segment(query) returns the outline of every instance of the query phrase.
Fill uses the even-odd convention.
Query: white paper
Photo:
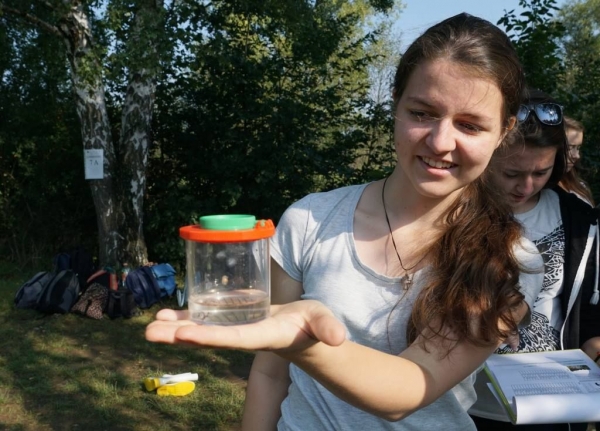
[[[583,422],[592,422],[600,420],[600,368],[580,349],[562,351],[493,355],[486,362],[486,368],[492,372],[516,417],[516,424]]]
[[[103,149],[89,149],[84,151],[85,175],[85,179],[104,179],[103,166],[104,166],[103,159]]]

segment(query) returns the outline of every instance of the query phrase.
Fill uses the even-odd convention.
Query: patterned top
[[[531,324],[519,330],[520,342],[517,352],[532,352],[560,350],[560,330],[564,320],[560,297],[563,290],[565,247],[565,234],[561,216],[558,196],[553,190],[545,189],[541,191],[539,202],[534,208],[527,212],[514,215],[525,228],[525,236],[535,244],[544,260],[544,275],[542,288],[534,303]],[[509,347],[502,347],[495,353],[514,353]]]

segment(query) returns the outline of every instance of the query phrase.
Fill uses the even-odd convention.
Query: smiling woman
[[[499,88],[492,80],[471,75],[463,66],[446,59],[425,62],[416,67],[401,97],[397,102],[396,115],[395,143],[400,167],[393,176],[404,176],[406,181],[412,183],[415,194],[422,194],[439,201],[445,207],[456,198],[454,192],[459,191],[481,175],[494,151],[502,141],[508,130],[507,124],[502,121],[503,98]]]
[[[418,429],[473,430],[475,426],[466,412],[474,400],[473,375],[490,353],[515,330],[527,313],[542,281],[534,271],[541,263],[533,245],[521,239],[519,226],[487,180],[486,168],[497,147],[513,132],[523,81],[521,66],[507,36],[492,23],[461,13],[430,28],[410,46],[400,61],[394,81],[395,147],[399,162],[388,179],[309,195],[292,205],[282,217],[271,242],[273,304],[270,318],[254,324],[224,327],[195,325],[184,313],[164,309],[147,329],[146,336],[150,341],[258,350],[248,383],[243,430],[363,429],[368,430],[413,430]]]

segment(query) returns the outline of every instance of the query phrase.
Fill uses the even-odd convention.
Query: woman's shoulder
[[[537,272],[543,269],[543,260],[536,245],[530,240],[524,236],[521,236],[518,241],[513,244],[513,251],[517,260],[525,271]]]
[[[556,187],[551,190],[558,198],[558,199],[563,217],[568,214],[583,221],[587,221],[591,223],[595,223],[595,220],[600,217],[600,208],[594,207],[588,202],[577,195],[573,193],[566,191],[560,187]]]
[[[354,185],[346,186],[330,190],[311,193],[305,196],[290,206],[290,209],[307,209],[313,211],[321,211],[330,209],[339,205],[341,201],[354,198],[357,200],[367,184],[361,184],[359,185]]]
[[[559,186],[547,190],[554,193],[561,204],[566,204],[573,207],[583,209],[593,209],[592,205],[585,199],[573,192],[568,191]]]

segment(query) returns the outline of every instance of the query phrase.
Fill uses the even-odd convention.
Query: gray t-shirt
[[[407,348],[406,328],[413,304],[421,289],[426,268],[416,272],[413,286],[407,291],[403,291],[399,278],[391,278],[376,272],[363,264],[358,257],[353,235],[353,217],[360,197],[366,185],[341,188],[325,193],[311,194],[288,208],[277,227],[277,232],[271,243],[271,255],[292,278],[303,283],[304,293],[302,298],[319,300],[331,309],[335,315],[346,327],[348,340],[388,353],[396,355]],[[397,422],[389,422],[354,407],[339,399],[292,363],[290,367],[291,384],[288,395],[281,407],[282,416],[277,429],[298,431],[313,430],[424,430],[442,428],[445,430],[474,430],[474,426],[466,412],[475,400],[474,373],[430,405]],[[523,292],[530,307],[540,287],[531,282]],[[531,267],[540,264],[532,253],[525,258],[535,260]]]

